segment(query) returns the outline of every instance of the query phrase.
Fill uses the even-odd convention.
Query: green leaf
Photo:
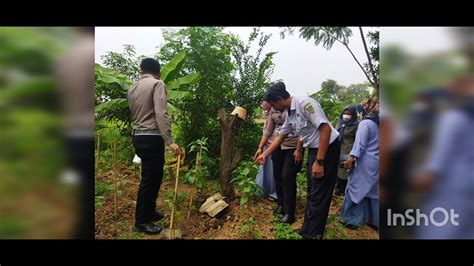
[[[182,63],[186,56],[186,52],[181,52],[176,56],[169,61],[163,68],[161,71],[161,80],[166,83],[167,85],[169,81],[174,72],[179,72],[180,64],[182,67]],[[170,78],[167,77],[170,76]]]
[[[109,83],[108,84],[112,83],[116,83],[120,84],[122,82],[119,79],[113,76],[105,74],[106,73],[100,73],[98,76],[98,81],[105,83]]]
[[[328,230],[326,236],[327,234],[327,239],[333,239],[334,237],[334,231],[332,230]]]
[[[260,231],[257,230],[253,230],[252,232],[255,237],[259,239],[260,237],[261,239],[261,235]]]
[[[128,107],[128,103],[127,99],[115,99],[108,101],[109,102],[102,103],[96,106],[95,111],[96,113],[100,113],[105,111],[109,111],[119,109],[123,109]]]
[[[201,74],[199,73],[194,73],[179,78],[170,82],[166,84],[168,89],[171,90],[173,90],[181,87],[181,86],[193,84],[197,82],[201,79]]]
[[[126,77],[126,76],[115,71],[106,69],[96,64],[95,68],[96,74],[96,85],[100,84],[101,85],[107,84],[107,85],[111,86],[115,86],[120,90],[125,93],[127,92],[130,86],[130,85],[134,82]]]
[[[191,95],[191,93],[184,91],[169,90],[168,93],[168,100],[176,100],[190,97]]]
[[[244,205],[248,202],[248,198],[244,197],[242,197],[240,201],[240,205]]]
[[[240,232],[240,234],[244,234],[248,232],[249,228],[249,225],[248,224],[244,224],[241,229]]]
[[[169,115],[175,115],[180,113],[180,109],[174,105],[168,102],[167,104],[168,112]]]
[[[22,100],[26,97],[38,97],[42,95],[48,95],[55,92],[54,87],[55,83],[53,78],[47,77],[40,77],[38,78],[32,78],[20,83],[16,83],[10,86],[2,88],[0,91],[0,95],[3,101]]]
[[[336,217],[336,215],[329,215],[326,223],[329,224],[333,223],[335,221]]]

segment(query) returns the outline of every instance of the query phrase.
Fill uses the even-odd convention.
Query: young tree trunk
[[[368,61],[368,63],[372,77],[372,81],[375,88],[375,96],[379,97],[379,84],[378,75],[375,73],[369,51],[367,46],[362,28],[363,27],[359,27],[360,32],[362,41],[364,46],[364,48]]]
[[[227,198],[231,200],[235,198],[235,192],[233,186],[231,182],[232,178],[232,171],[235,169],[242,158],[242,150],[234,150],[234,141],[236,141],[232,133],[235,127],[239,127],[242,122],[237,116],[229,116],[226,114],[224,109],[220,109],[218,115],[218,120],[221,126],[221,151],[220,174],[220,179],[221,191],[223,195]]]

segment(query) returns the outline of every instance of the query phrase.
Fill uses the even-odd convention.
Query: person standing
[[[278,205],[274,212],[275,215],[284,215],[280,222],[291,224],[295,222],[296,202],[296,191],[297,193],[296,177],[300,170],[301,170],[303,154],[302,144],[293,129],[293,131],[288,134],[279,147],[272,152],[271,157],[273,165],[273,173],[276,186],[276,189]],[[287,109],[280,111],[272,108],[266,124],[266,130],[264,130],[259,146],[255,154],[255,157],[259,156],[262,152],[264,146],[268,139],[279,133],[287,117]]]
[[[340,162],[344,161],[348,158],[349,154],[353,147],[358,126],[357,114],[356,107],[350,105],[345,107],[339,118],[336,128],[339,133],[339,139],[341,143],[341,157]],[[338,177],[334,194],[336,196],[340,196],[344,195],[347,183],[347,179],[348,173],[346,169],[340,168],[338,171]]]
[[[169,146],[177,156],[180,152],[179,146],[173,142],[170,120],[167,111],[167,88],[163,81],[160,80],[160,66],[159,62],[151,58],[147,58],[142,60],[140,65],[141,73],[140,79],[130,88],[127,95],[133,126],[133,144],[136,154],[142,159],[142,171],[141,180],[137,197],[134,230],[150,234],[157,234],[161,232],[162,228],[152,223],[163,218],[163,215],[156,211],[156,202],[160,188],[163,176],[163,170],[165,159],[164,153],[165,149],[165,144]]]
[[[332,126],[325,113],[317,101],[308,97],[291,97],[282,81],[270,86],[264,99],[271,104],[274,109],[279,110],[289,109],[288,116],[273,143],[267,150],[256,159],[257,163],[263,164],[270,153],[277,149],[290,132],[294,131],[303,143],[303,147],[309,148],[309,152],[307,172],[308,187],[307,188],[307,205],[305,211],[304,222],[302,228],[297,232],[305,239],[322,238],[325,228],[332,198],[332,192],[336,183],[340,152],[340,143],[338,138],[339,134],[336,129]]]

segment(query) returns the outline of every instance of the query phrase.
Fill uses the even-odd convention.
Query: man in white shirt
[[[289,109],[288,116],[279,133],[269,148],[256,159],[257,163],[263,164],[267,156],[278,147],[290,132],[294,130],[303,143],[303,147],[309,148],[308,166],[307,169],[308,191],[304,222],[302,228],[297,232],[305,239],[322,238],[325,228],[332,198],[332,194],[337,178],[337,173],[339,165],[340,147],[340,143],[338,139],[339,134],[329,121],[326,115],[317,101],[308,97],[291,97],[282,81],[270,86],[266,94],[265,99],[275,109],[280,110]]]

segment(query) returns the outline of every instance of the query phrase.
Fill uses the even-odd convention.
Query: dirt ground
[[[277,203],[267,199],[252,201],[245,205],[240,206],[238,198],[230,202],[228,207],[214,218],[193,210],[188,221],[187,215],[189,200],[187,196],[179,208],[180,217],[174,227],[181,230],[183,234],[183,239],[276,239],[275,219],[272,213]],[[109,191],[103,199],[101,206],[96,208],[96,225],[95,232],[97,239],[161,239],[160,235],[152,236],[133,232],[134,217],[136,198],[139,182],[138,172],[126,166],[119,167],[117,202],[117,211],[115,215],[114,191]],[[333,197],[330,213],[331,218],[327,226],[325,238],[332,239],[379,239],[378,232],[366,226],[353,230],[342,227],[337,220],[343,197]],[[171,211],[165,200],[172,195],[171,191],[174,187],[174,180],[163,180],[157,203],[158,209],[161,213],[165,214],[165,218],[157,223],[165,228],[169,227],[170,215]],[[290,226],[295,230],[302,226],[305,203],[305,199],[297,198],[297,214],[296,222]],[[203,204],[207,197],[211,196],[217,192],[214,188],[205,188],[197,193],[194,205],[198,208]],[[113,188],[113,171],[108,171],[97,175],[96,182],[104,183]],[[189,185],[180,183],[178,191],[190,194],[193,188]]]

